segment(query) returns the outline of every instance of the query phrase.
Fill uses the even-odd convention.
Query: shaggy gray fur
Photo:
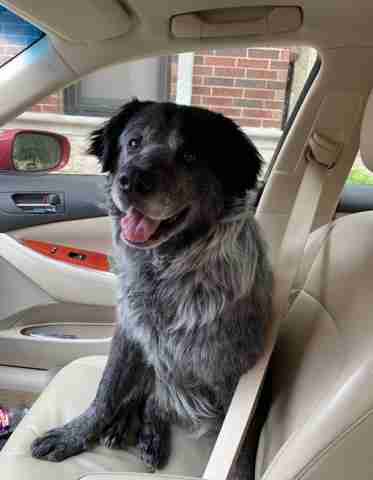
[[[125,448],[132,442],[137,445],[145,462],[152,467],[163,466],[169,452],[169,426],[174,422],[193,432],[201,433],[219,429],[240,376],[252,366],[262,352],[266,325],[271,315],[272,277],[263,242],[252,214],[246,191],[254,187],[260,166],[260,158],[254,146],[231,121],[219,115],[199,109],[134,101],[127,106],[103,128],[94,133],[91,152],[98,155],[105,169],[110,171],[109,182],[110,209],[113,219],[113,235],[120,285],[117,326],[108,361],[94,401],[83,415],[59,429],[52,430],[32,443],[32,452],[35,457],[58,461],[85,450],[95,441],[102,440],[107,446]],[[150,246],[134,245],[124,238],[121,223],[129,208],[134,206],[148,217],[166,219],[165,234],[157,237]],[[220,164],[219,155],[227,156],[226,146],[219,139],[235,145],[239,164],[248,175],[243,179],[227,164]],[[247,476],[247,454],[241,456],[236,475]],[[174,213],[182,210],[187,208],[182,221],[173,223]],[[194,153],[186,143],[190,131],[192,135]],[[142,133],[141,142],[131,141]],[[129,182],[136,183],[136,188],[128,189]]]
[[[218,224],[188,249],[173,258],[153,252],[137,252],[137,256],[130,252],[121,250],[121,298],[120,307],[123,330],[128,338],[140,345],[145,357],[155,371],[154,393],[160,408],[169,418],[197,428],[204,428],[204,421],[221,416],[229,404],[233,390],[241,374],[251,367],[262,350],[263,331],[265,320],[269,318],[271,304],[268,286],[271,282],[271,274],[255,222],[249,209],[245,204],[232,209]],[[259,315],[263,321],[258,323]]]

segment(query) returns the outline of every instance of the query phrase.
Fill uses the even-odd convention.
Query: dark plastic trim
[[[343,189],[337,208],[337,213],[342,213],[349,214],[373,210],[373,185],[364,185],[346,184]]]
[[[278,155],[292,126],[299,111],[312,85],[320,70],[321,66],[321,59],[319,55],[315,62],[300,94],[285,126],[283,130],[283,133],[277,145],[275,150],[270,164],[267,170],[265,175],[264,182],[266,182],[269,176],[276,161]]]

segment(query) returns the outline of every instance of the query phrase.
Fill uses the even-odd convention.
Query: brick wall
[[[30,107],[29,111],[45,113],[64,113],[63,96],[63,92],[59,92],[49,96],[45,98],[31,108]]]
[[[285,109],[285,99],[291,54],[290,48],[233,48],[217,50],[204,50],[194,56],[192,104],[208,108],[224,114],[235,120],[239,124],[244,127],[281,128]],[[174,101],[176,94],[177,70],[177,57],[173,56],[171,63],[171,81],[170,96]]]

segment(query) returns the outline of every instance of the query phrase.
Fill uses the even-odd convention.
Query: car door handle
[[[64,208],[63,195],[58,193],[44,193],[46,192],[38,193],[31,192],[29,193],[17,193],[12,195],[13,202],[17,208],[22,209],[25,213],[40,214],[50,214],[63,212]]]
[[[55,205],[48,203],[39,203],[41,204],[35,203],[16,203],[16,206],[24,210],[30,211],[31,210],[34,214],[36,209],[38,212],[36,213],[48,213],[52,212],[52,213],[56,212],[57,207]]]

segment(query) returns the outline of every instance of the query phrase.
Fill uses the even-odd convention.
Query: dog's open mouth
[[[146,247],[157,243],[164,238],[168,238],[171,233],[177,229],[177,227],[181,225],[185,219],[189,210],[189,206],[184,208],[174,215],[163,220],[148,217],[138,210],[131,206],[121,220],[121,234],[123,239],[128,243]]]

